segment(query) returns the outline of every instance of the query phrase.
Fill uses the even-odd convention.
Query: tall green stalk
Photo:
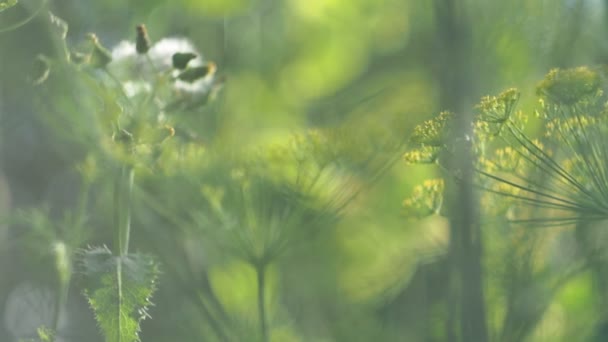
[[[261,262],[255,266],[256,273],[257,279],[257,293],[258,311],[259,327],[261,339],[262,342],[268,342],[269,340],[267,324],[266,312],[265,305],[265,285],[266,281],[265,277],[266,269],[266,264],[263,262]]]
[[[57,300],[55,304],[51,326],[52,332],[51,342],[55,342],[58,333],[60,316],[66,306],[71,279],[71,266],[69,263],[71,258],[68,254],[70,253],[67,246],[63,244],[55,246],[55,254],[58,277],[58,282],[56,290],[56,296]]]
[[[454,128],[448,138],[448,145],[454,149],[449,152],[447,167],[451,174],[447,178],[454,180],[447,183],[446,190],[447,205],[450,223],[450,235],[449,254],[450,260],[448,294],[448,311],[451,316],[448,321],[447,334],[450,341],[468,341],[483,342],[488,341],[482,274],[482,241],[479,223],[479,199],[473,188],[473,158],[471,141],[466,138],[472,136],[472,113],[468,109],[474,96],[475,83],[472,62],[473,55],[471,19],[465,14],[462,1],[450,0],[436,0],[434,4],[437,24],[437,38],[443,49],[437,62],[441,65],[437,75],[441,84],[440,99],[442,107],[455,113],[451,124]],[[460,324],[457,334],[453,318],[456,313]],[[459,181],[455,181],[452,176],[455,172],[459,174]]]
[[[116,253],[121,256],[127,255],[130,235],[131,215],[131,202],[134,180],[134,169],[130,166],[126,165],[122,166],[115,182],[114,196],[115,212],[115,224],[117,228],[116,245]]]

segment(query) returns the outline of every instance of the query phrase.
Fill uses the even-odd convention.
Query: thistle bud
[[[144,54],[148,52],[151,44],[148,35],[147,30],[144,24],[141,24],[136,26],[136,50],[138,54]]]

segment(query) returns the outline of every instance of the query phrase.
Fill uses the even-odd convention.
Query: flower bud
[[[144,54],[148,52],[150,48],[151,45],[150,40],[148,36],[147,30],[144,24],[141,24],[136,26],[136,50],[138,54]]]
[[[197,57],[197,55],[193,53],[189,52],[183,53],[177,52],[172,55],[172,64],[175,69],[184,70],[187,66],[189,62]]]
[[[177,76],[178,79],[185,82],[192,83],[209,75],[214,75],[217,68],[216,63],[210,62],[206,65],[197,67],[190,68],[184,71]]]

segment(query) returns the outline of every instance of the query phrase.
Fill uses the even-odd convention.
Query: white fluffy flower
[[[108,66],[109,70],[119,79],[123,81],[123,86],[128,96],[134,96],[141,92],[150,92],[152,88],[150,83],[156,75],[156,73],[165,73],[170,71],[173,78],[179,74],[179,70],[172,70],[172,56],[176,53],[194,53],[197,57],[191,60],[188,65],[190,67],[203,66],[204,60],[201,54],[194,46],[190,40],[183,38],[173,37],[175,38],[164,38],[153,45],[147,53],[149,59],[144,55],[140,55],[136,53],[135,43],[128,41],[123,41],[116,45],[112,50],[112,61]],[[213,82],[212,77],[205,77],[194,82],[190,83],[179,80],[175,80],[173,84],[174,89],[182,93],[190,93],[192,94],[208,92]]]
[[[188,39],[182,38],[165,38],[154,44],[148,53],[155,64],[163,68],[172,68],[172,55],[178,52],[183,53],[190,52],[195,54],[198,56],[189,62],[188,66],[199,66],[203,64],[203,59],[200,53]]]

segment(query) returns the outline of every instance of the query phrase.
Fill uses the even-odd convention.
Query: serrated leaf
[[[19,2],[16,0],[3,0],[5,1],[0,1],[0,12],[1,12],[10,8],[16,5]]]
[[[60,38],[65,40],[67,36],[68,30],[68,25],[66,21],[57,16],[50,12],[49,11],[49,15],[50,21],[53,27],[56,31]]]
[[[150,299],[156,288],[156,282],[158,275],[158,267],[152,257],[140,254],[131,254],[123,256],[116,256],[106,247],[89,248],[81,254],[82,271],[87,279],[87,285],[85,289],[85,295],[95,314],[96,319],[105,337],[107,342],[139,342],[140,322],[148,316],[147,309],[151,304]]]

